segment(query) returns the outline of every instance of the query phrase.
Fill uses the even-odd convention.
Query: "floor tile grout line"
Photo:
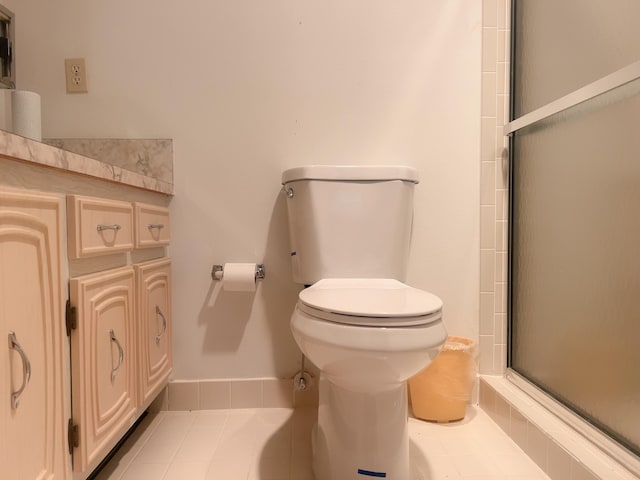
[[[160,480],[164,480],[169,472],[173,462],[175,459],[188,434],[191,430],[195,422],[195,418],[192,418],[192,411],[189,411],[187,417],[190,417],[190,421],[189,426],[186,430],[182,438],[170,459],[168,463],[164,472],[160,478]]]
[[[189,411],[187,415],[189,416],[193,416],[189,430],[185,434],[185,435],[168,464],[167,470],[164,472],[163,477],[159,480],[164,480],[169,472],[175,461],[180,449],[184,442],[187,436],[195,424],[196,418],[195,418],[198,414],[193,411]],[[221,443],[223,434],[229,422],[229,413],[226,408],[224,411],[224,421],[216,440],[216,444],[209,456],[206,462],[210,465],[211,459],[214,455],[216,451],[219,447]],[[220,412],[217,409],[216,412]]]
[[[155,432],[160,424],[165,420],[166,416],[166,412],[159,412],[156,414],[151,414],[156,416],[150,422],[150,427],[155,418],[161,417],[157,424],[150,430],[143,433],[140,438],[135,441],[134,444],[136,446],[137,450],[132,457],[123,468],[122,472],[115,480],[121,480],[129,468],[148,442]],[[144,439],[140,445],[136,445],[143,437]],[[146,438],[143,436],[147,433]]]

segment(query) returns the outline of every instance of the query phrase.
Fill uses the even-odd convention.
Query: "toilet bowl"
[[[301,292],[291,319],[291,331],[301,350],[320,370],[318,422],[313,435],[313,467],[317,480],[343,480],[376,477],[409,480],[409,450],[407,424],[406,380],[427,366],[438,353],[447,336],[442,320],[442,301],[434,295],[408,286],[394,279],[350,279],[323,279]]]

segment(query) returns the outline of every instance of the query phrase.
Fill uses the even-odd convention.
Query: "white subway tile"
[[[168,405],[168,409],[174,411],[197,410],[199,407],[199,383],[196,381],[177,381],[169,383]]]
[[[500,28],[508,28],[510,22],[510,18],[507,12],[508,12],[509,8],[508,4],[509,4],[511,0],[497,0],[497,26]]]
[[[259,379],[251,379],[247,380],[235,380],[231,382],[231,408],[235,409],[240,408],[258,408],[262,406],[263,399],[262,394],[262,381]]]
[[[480,201],[481,205],[495,205],[496,198],[495,191],[495,172],[496,166],[495,161],[483,161],[481,164],[481,190]]]
[[[480,250],[480,292],[490,292],[494,291],[495,275],[495,251],[491,249],[484,250]]]
[[[585,465],[581,463],[577,460],[572,458],[571,467],[571,473],[570,480],[599,480]]]
[[[507,435],[511,436],[511,407],[510,403],[505,400],[502,396],[496,393],[495,408],[495,421]]]
[[[548,464],[546,472],[552,480],[563,480],[570,479],[571,471],[571,457],[569,453],[561,447],[554,441],[550,439],[548,447]]]
[[[507,309],[507,304],[506,283],[502,282],[496,282],[494,287],[495,289],[495,313],[506,313]]]
[[[503,221],[507,219],[507,210],[506,205],[507,201],[506,194],[506,190],[500,189],[495,191],[496,207],[496,221]]]
[[[494,336],[496,344],[507,345],[507,317],[505,313],[496,313],[494,316]]]
[[[480,325],[479,331],[480,335],[494,335],[494,308],[495,300],[493,292],[480,292]]]
[[[495,249],[496,247],[495,209],[495,205],[484,205],[480,207],[480,249]]]
[[[507,249],[507,238],[508,232],[507,225],[506,221],[499,221],[495,223],[495,229],[496,251],[501,252],[505,252]]]
[[[483,0],[482,3],[483,8],[482,11],[482,25],[485,27],[497,27],[498,13],[498,2],[503,0]]]
[[[506,345],[502,344],[494,344],[494,356],[493,363],[494,361],[493,369],[493,373],[499,375],[504,374],[506,367]],[[495,335],[494,340],[495,342]]]
[[[527,447],[525,451],[534,461],[540,468],[546,472],[548,469],[548,446],[549,440],[545,433],[539,430],[538,427],[528,421],[527,430]]]
[[[231,408],[231,382],[224,380],[213,380],[209,381],[200,381],[200,410],[219,409],[226,409]]]
[[[496,117],[483,117],[481,120],[481,161],[495,161],[496,155]]]
[[[292,379],[272,379],[262,379],[263,397],[263,407],[267,408],[274,407],[282,408],[285,407],[293,407],[294,403],[293,383]]]
[[[505,96],[504,94],[496,94],[496,117],[497,127],[503,128],[507,121],[507,117],[504,106]]]
[[[493,374],[493,353],[494,339],[493,335],[479,335],[479,356],[480,374]]]
[[[522,448],[525,452],[527,449],[527,420],[516,408],[511,408],[510,434],[515,443]]]
[[[508,85],[508,77],[509,73],[507,68],[508,64],[503,61],[496,64],[496,85],[495,90],[497,94],[501,94],[503,95],[508,93],[507,87]]]
[[[481,107],[481,115],[485,117],[496,117],[497,113],[496,98],[496,84],[497,86],[496,72],[484,72],[482,75],[482,84]]]
[[[482,30],[482,71],[485,72],[495,71],[497,56],[497,27],[484,27]]]
[[[507,53],[508,51],[507,43],[510,41],[509,32],[500,26],[498,26],[497,37],[497,63],[508,61]]]
[[[495,268],[496,282],[506,282],[506,271],[507,253],[504,251],[496,251],[496,264]]]

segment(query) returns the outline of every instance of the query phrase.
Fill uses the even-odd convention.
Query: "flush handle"
[[[282,190],[286,195],[288,199],[290,199],[294,197],[294,191],[292,187],[283,186],[282,189]]]

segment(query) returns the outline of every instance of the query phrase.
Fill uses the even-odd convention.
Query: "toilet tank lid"
[[[300,180],[353,181],[379,181],[400,180],[415,183],[419,182],[418,171],[413,167],[397,165],[308,165],[292,168],[284,171],[282,175],[282,184]]]

